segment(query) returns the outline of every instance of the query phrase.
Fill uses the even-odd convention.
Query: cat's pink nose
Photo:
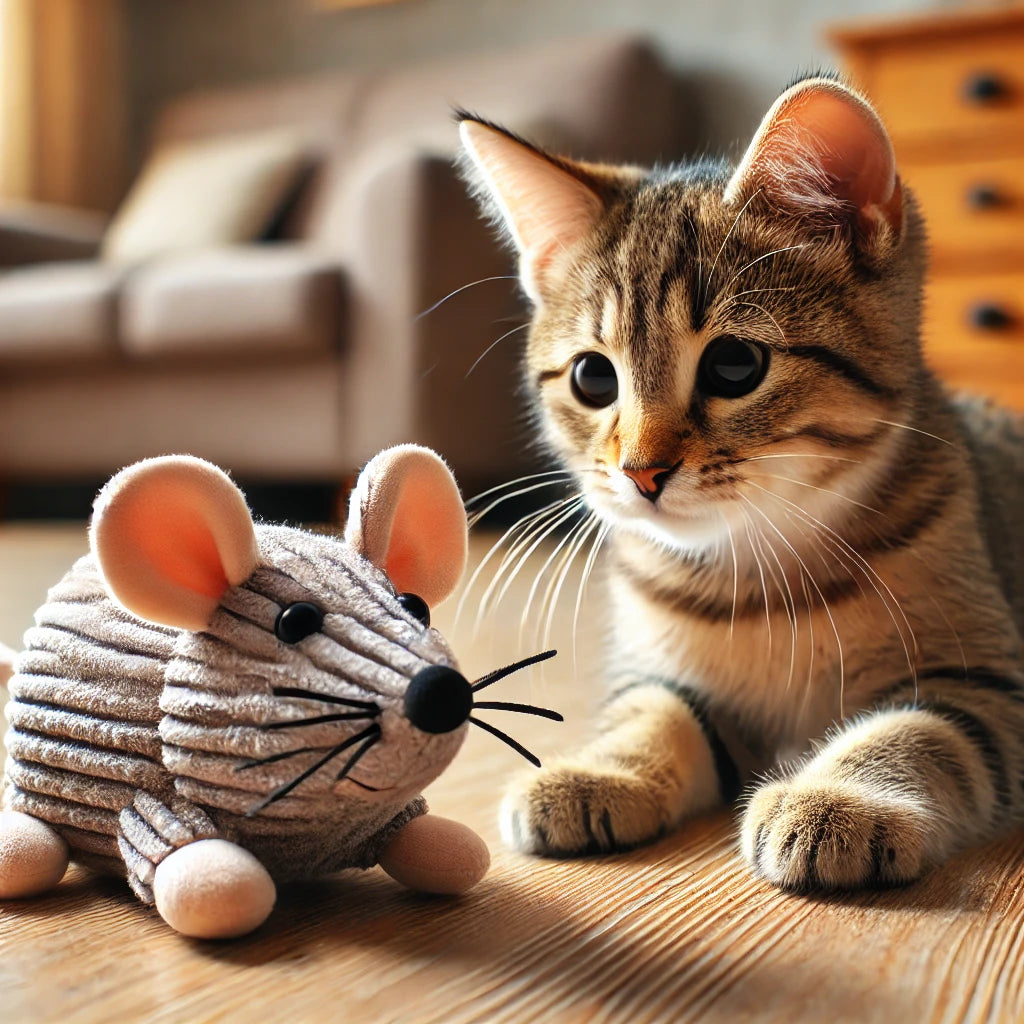
[[[622,467],[622,472],[632,480],[642,496],[653,502],[660,496],[665,484],[675,467],[658,466],[636,467],[627,465]]]

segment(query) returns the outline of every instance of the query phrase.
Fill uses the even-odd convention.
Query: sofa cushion
[[[298,183],[308,162],[307,145],[301,134],[284,129],[263,132],[236,134],[161,147],[151,158],[111,224],[102,245],[101,258],[112,263],[138,263],[171,253],[255,241],[263,235]]]
[[[301,248],[281,245],[230,248],[168,258],[139,269],[126,286],[122,302],[121,337],[125,351],[133,356],[224,355],[248,356],[263,353],[294,353],[331,351],[337,347],[341,331],[342,274],[338,265]]]
[[[0,274],[0,364],[61,360],[100,359],[117,352],[116,329],[118,292],[124,275],[122,270],[92,261],[29,265]]]

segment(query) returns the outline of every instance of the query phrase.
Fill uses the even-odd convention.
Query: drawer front
[[[996,270],[1024,268],[1024,156],[1011,158],[933,163],[903,162],[901,176],[922,203],[935,265],[956,264],[957,260],[970,259],[970,270],[982,265]]]
[[[999,145],[1014,144],[1024,152],[1024,50],[1024,32],[1019,29],[992,36],[968,34],[963,37],[930,39],[926,44],[909,41],[879,49],[868,73],[866,85],[887,124],[898,151],[924,142],[945,148],[963,140],[988,139]]]
[[[926,355],[929,363],[937,373],[956,387],[992,397],[1013,408],[1024,411],[1024,273],[972,277],[940,275],[930,280],[926,293],[924,331]]]

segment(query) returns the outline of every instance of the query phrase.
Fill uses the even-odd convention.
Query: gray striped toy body
[[[152,902],[151,879],[157,863],[175,846],[162,832],[225,836],[254,852],[277,880],[321,876],[346,867],[367,867],[375,863],[377,848],[400,826],[425,809],[419,790],[448,764],[464,738],[465,727],[433,737],[412,727],[402,712],[402,699],[411,676],[428,665],[454,666],[454,658],[440,634],[423,628],[400,606],[384,574],[336,539],[282,527],[257,527],[262,565],[243,585],[229,590],[207,631],[196,633],[145,623],[111,601],[92,556],[83,557],[48,596],[28,634],[9,689],[5,806],[53,824],[83,863],[124,873],[141,899]],[[361,763],[359,777],[335,785],[332,774],[313,775],[297,792],[247,818],[247,812],[309,762],[312,750],[324,752],[366,729],[370,716],[289,729],[282,722],[347,711],[332,703],[274,695],[273,688],[298,681],[312,692],[376,704],[382,737]],[[291,648],[278,642],[273,624],[282,606],[308,600],[328,611],[323,632]],[[241,771],[241,764],[294,750],[300,753]]]

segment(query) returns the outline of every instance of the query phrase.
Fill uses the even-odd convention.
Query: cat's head
[[[835,519],[865,486],[888,447],[888,435],[913,401],[922,375],[918,332],[924,234],[912,199],[901,186],[890,141],[876,113],[860,95],[830,77],[806,79],[786,90],[769,111],[738,166],[709,162],[650,170],[583,163],[545,153],[500,127],[467,115],[460,121],[467,174],[487,209],[519,252],[521,281],[535,308],[525,364],[547,443],[576,475],[591,505],[606,521],[675,546],[693,549],[720,543],[728,530],[761,513],[776,519],[788,500],[813,516]]]

